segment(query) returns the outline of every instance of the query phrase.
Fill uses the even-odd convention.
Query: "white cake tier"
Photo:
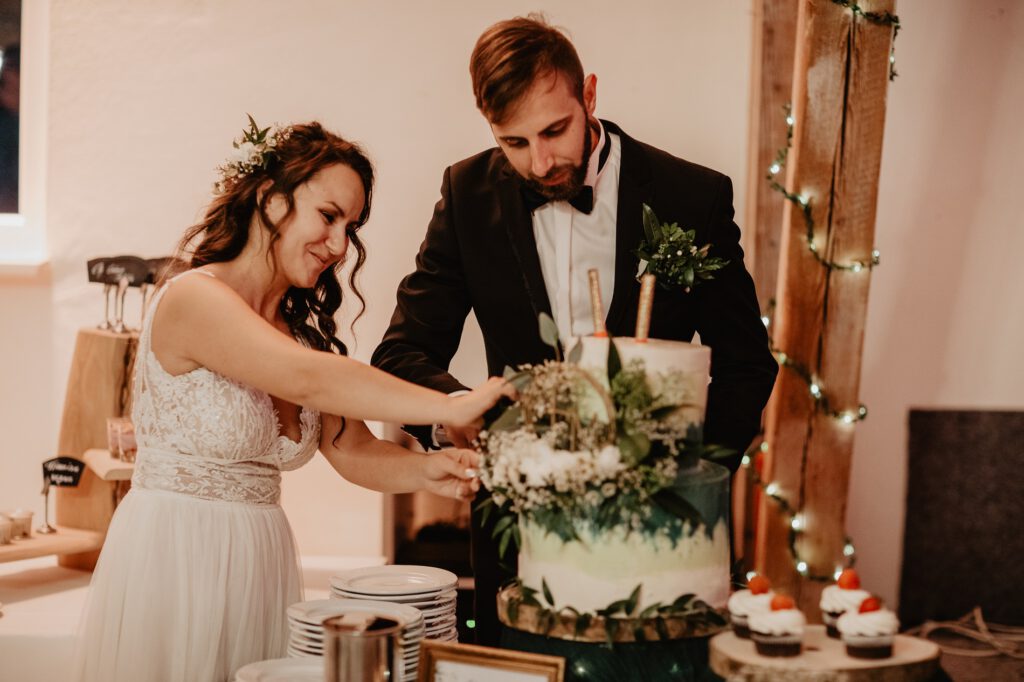
[[[712,606],[722,608],[729,597],[729,542],[726,518],[717,521],[710,539],[701,528],[691,536],[679,538],[675,547],[667,536],[648,537],[636,532],[627,534],[622,527],[601,533],[594,537],[581,534],[585,541],[563,542],[556,534],[549,534],[534,524],[520,521],[521,542],[518,572],[523,584],[542,593],[542,578],[549,587],[557,609],[570,606],[581,612],[593,612],[619,600],[628,598],[638,584],[642,584],[638,611],[654,603],[669,604],[682,595],[692,593]]]
[[[703,424],[707,398],[707,392],[710,374],[711,348],[684,342],[655,339],[639,342],[631,337],[616,337],[614,340],[623,368],[636,359],[642,361],[649,388],[654,396],[666,392],[676,396],[688,406],[679,411],[679,415],[692,423]],[[608,351],[610,339],[590,336],[570,339],[566,347],[572,350],[579,341],[583,346],[578,366],[588,371],[604,386],[608,388],[607,365]],[[582,415],[594,415],[606,422],[603,406],[593,396],[584,398],[581,410]]]

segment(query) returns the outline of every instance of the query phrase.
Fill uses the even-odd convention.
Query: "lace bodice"
[[[296,469],[311,459],[319,446],[320,418],[318,412],[304,407],[300,414],[300,441],[296,442],[281,434],[277,413],[269,395],[202,367],[176,377],[166,372],[152,351],[151,332],[155,312],[165,292],[178,278],[196,273],[213,277],[203,270],[191,270],[170,280],[155,295],[146,314],[139,340],[133,388],[133,421],[139,447],[132,486],[183,493],[202,498],[262,504],[275,503],[279,500],[280,471]]]

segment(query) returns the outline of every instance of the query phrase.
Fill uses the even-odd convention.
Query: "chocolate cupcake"
[[[837,619],[849,610],[856,610],[859,606],[870,594],[860,588],[860,581],[859,577],[854,569],[850,568],[843,571],[838,578],[836,584],[830,585],[823,590],[819,604],[828,636],[838,639],[840,635],[836,627]]]
[[[894,638],[898,630],[899,624],[897,617],[892,611],[882,608],[881,602],[877,597],[869,596],[861,604],[857,610],[846,611],[838,620],[837,626],[848,655],[855,658],[870,659],[888,658],[892,655]]]
[[[806,619],[802,613],[796,609],[792,598],[785,595],[775,595],[771,601],[771,609],[766,612],[752,614],[749,618],[750,637],[754,642],[757,653],[763,656],[778,657],[787,657],[798,656],[801,652]]]
[[[755,613],[763,613],[769,611],[771,600],[774,594],[770,589],[770,585],[767,579],[759,575],[755,575],[749,579],[747,589],[738,590],[730,596],[727,605],[733,630],[739,638],[750,638],[749,616]]]

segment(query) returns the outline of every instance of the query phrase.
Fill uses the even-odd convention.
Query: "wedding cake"
[[[722,608],[729,597],[729,470],[700,457],[708,451],[701,443],[710,367],[710,349],[694,344],[653,339],[587,337],[568,340],[568,360],[523,368],[509,378],[520,390],[520,400],[485,431],[482,478],[499,510],[515,517],[499,520],[499,535],[512,535],[519,543],[518,577],[525,595],[538,595],[551,610],[625,616],[676,615]]]

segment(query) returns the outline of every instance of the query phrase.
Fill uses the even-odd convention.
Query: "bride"
[[[229,681],[242,664],[286,655],[286,607],[302,598],[294,539],[279,503],[280,473],[304,465],[319,449],[338,473],[358,485],[392,493],[426,489],[452,497],[470,497],[476,490],[476,453],[463,449],[423,455],[375,438],[362,421],[367,419],[416,424],[471,424],[509,388],[497,378],[468,394],[454,398],[402,381],[347,357],[333,319],[343,295],[335,272],[352,249],[356,259],[349,284],[362,303],[354,279],[366,255],[357,233],[369,215],[373,181],[373,166],[359,148],[314,123],[262,130],[252,123],[226,164],[204,221],[188,230],[181,243],[192,268],[166,282],[151,302],[140,336],[133,387],[133,416],[139,446],[131,490],[115,512],[91,585],[79,639],[75,666],[82,681]]]

